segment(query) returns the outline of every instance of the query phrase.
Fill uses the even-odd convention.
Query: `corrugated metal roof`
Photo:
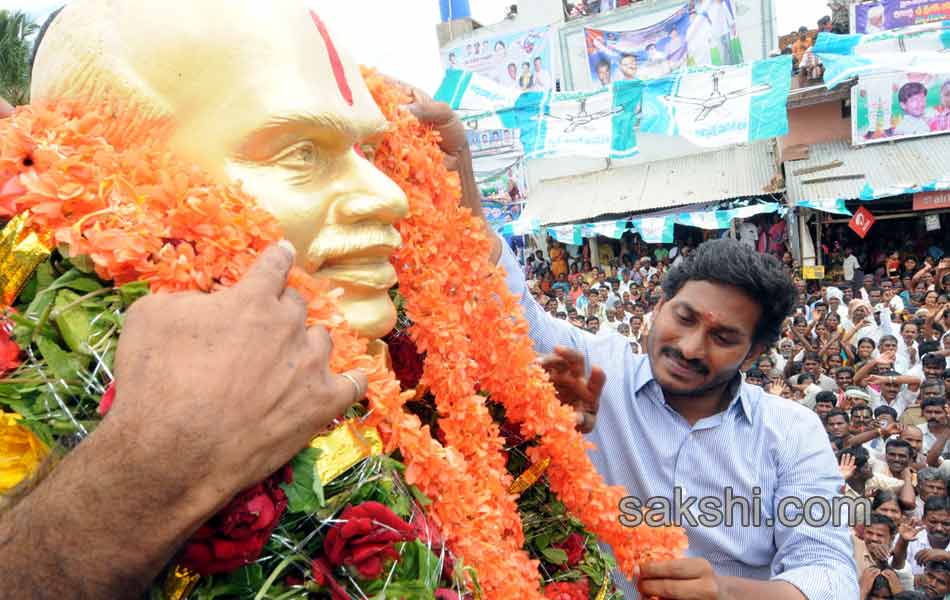
[[[867,184],[877,190],[896,188],[910,188],[950,176],[950,136],[945,135],[870,145],[862,147],[853,147],[845,140],[809,145],[809,159],[785,162],[787,192],[790,203],[795,204],[807,200],[857,199]],[[840,160],[841,166],[796,175],[799,170],[827,165]]]
[[[781,191],[768,189],[776,173],[770,142],[764,141],[706,153],[612,169],[582,175],[545,180],[531,187],[524,215],[529,218],[538,218],[543,225],[590,221],[605,215],[642,212]]]

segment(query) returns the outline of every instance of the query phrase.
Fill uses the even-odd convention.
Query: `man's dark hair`
[[[866,412],[870,414],[872,412],[869,406],[865,405],[859,405],[853,407],[850,412],[852,419],[856,413],[862,412]]]
[[[945,365],[945,358],[933,352],[923,355],[922,362],[922,366],[925,368],[943,368]]]
[[[921,94],[927,95],[927,88],[922,84],[918,82],[910,82],[903,85],[900,89],[898,94],[900,103],[905,103],[909,98]]]
[[[893,600],[928,600],[928,599],[925,593],[914,591],[903,591],[893,595]]]
[[[867,463],[869,459],[869,452],[862,446],[853,446],[845,449],[839,453],[839,457],[845,454],[851,455],[854,459],[856,468],[859,469],[864,467]]]
[[[602,67],[607,67],[609,71],[611,65],[609,61],[605,59],[601,59],[597,64],[595,69],[599,71]]]
[[[765,373],[758,368],[754,367],[749,369],[746,373],[746,378],[754,378],[762,380],[766,378]]]
[[[29,62],[30,70],[32,72],[39,48],[50,26],[65,6],[62,6],[50,14],[40,29],[35,39]]]
[[[807,372],[801,372],[798,376],[797,383],[798,381],[798,385],[803,385],[805,382],[805,380],[808,380],[815,384],[815,378],[811,373]]]
[[[844,417],[845,421],[850,423],[850,415],[846,411],[836,408],[829,412],[826,416],[826,420],[831,418],[834,416],[839,416]]]
[[[882,524],[887,526],[891,535],[896,534],[897,527],[893,520],[889,517],[880,513],[876,513],[872,512],[870,516],[870,521],[869,525],[875,525]]]
[[[892,406],[881,405],[874,410],[873,415],[876,419],[882,415],[886,414],[892,417],[895,421],[899,418],[897,412]]]
[[[888,450],[892,448],[902,448],[907,450],[909,456],[914,456],[914,452],[912,446],[905,440],[898,438],[894,438],[888,440],[885,445],[885,450]]]
[[[924,501],[923,514],[926,515],[932,512],[941,511],[946,511],[950,512],[950,499],[946,496],[933,496]]]
[[[820,403],[829,404],[836,407],[837,401],[837,397],[833,392],[823,391],[816,394],[815,399],[816,404]]]
[[[845,373],[849,374],[853,376],[855,373],[854,369],[850,367],[841,367],[835,370],[835,376]]]
[[[923,400],[921,407],[925,409],[932,406],[943,407],[946,403],[946,398],[928,398]]]
[[[720,239],[704,243],[667,274],[661,285],[666,299],[672,299],[688,281],[706,281],[734,286],[740,289],[761,307],[762,312],[753,335],[753,343],[770,345],[778,339],[783,321],[790,313],[796,294],[796,289],[778,259],[769,255],[760,254],[747,245],[736,240]]]
[[[812,351],[806,351],[803,356],[802,362],[810,361],[818,363],[821,363],[821,358],[818,352]]]

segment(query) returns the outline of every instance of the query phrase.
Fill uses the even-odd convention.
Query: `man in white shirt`
[[[854,285],[855,273],[861,269],[860,263],[854,254],[852,248],[846,246],[845,251],[846,256],[843,263],[844,279],[853,287]]]
[[[739,237],[739,241],[756,249],[759,235],[758,227],[754,223],[748,222],[743,222],[736,227]]]

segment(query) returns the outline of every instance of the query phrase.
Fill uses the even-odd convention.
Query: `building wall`
[[[849,117],[842,117],[841,101],[839,100],[789,110],[788,114],[789,124],[789,134],[781,139],[783,150],[792,146],[813,144],[839,140],[849,140],[851,135],[851,122]]]

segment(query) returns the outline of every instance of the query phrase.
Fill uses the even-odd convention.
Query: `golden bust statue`
[[[397,279],[388,259],[401,240],[393,224],[407,213],[407,201],[401,190],[362,156],[358,146],[378,135],[387,124],[362,80],[359,70],[334,41],[322,20],[300,0],[74,0],[54,19],[37,53],[32,86],[33,99],[80,98],[93,101],[113,95],[130,96],[150,117],[170,119],[174,126],[172,150],[224,180],[237,181],[280,221],[287,239],[296,246],[299,265],[316,276],[329,279],[344,290],[342,308],[351,326],[370,339],[385,335],[395,323],[395,311],[387,292]]]

